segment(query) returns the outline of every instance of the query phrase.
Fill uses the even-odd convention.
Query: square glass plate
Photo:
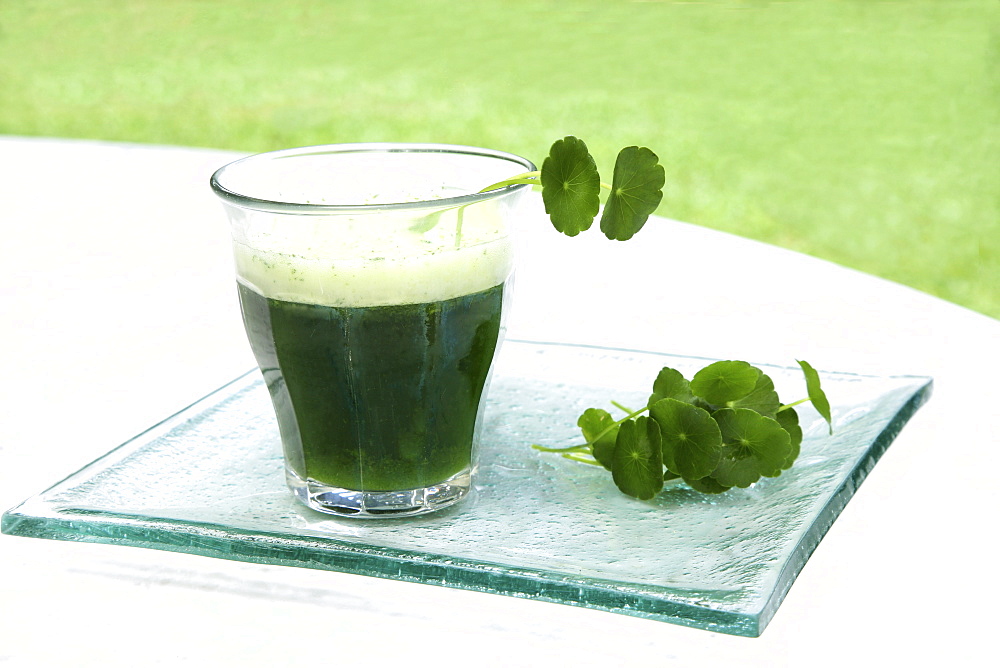
[[[507,340],[493,372],[473,494],[457,506],[422,517],[361,521],[322,515],[297,503],[285,486],[281,448],[268,393],[255,369],[3,515],[2,532],[14,535],[137,546],[254,562],[333,570],[578,605],[742,636],[760,635],[815,547],[904,424],[930,396],[931,378],[821,374],[832,407],[836,433],[829,437],[825,422],[807,405],[797,408],[805,436],[800,457],[782,476],[719,495],[701,495],[681,484],[671,484],[651,502],[636,501],[619,493],[606,471],[531,449],[531,442],[556,447],[579,443],[577,416],[588,407],[607,407],[612,398],[627,406],[643,406],[659,368],[672,365],[689,377],[711,360],[635,351]],[[798,369],[762,365],[785,402],[805,396],[804,380]]]

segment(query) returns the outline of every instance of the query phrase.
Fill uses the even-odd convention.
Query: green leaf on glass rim
[[[573,237],[590,228],[599,209],[600,201],[600,177],[594,160],[583,141],[573,136],[568,136],[552,144],[549,155],[543,162],[540,179],[545,210],[557,231]]]
[[[728,403],[726,407],[735,408],[745,408],[774,419],[781,403],[771,378],[761,371],[754,387],[749,394],[742,398]]]
[[[665,398],[670,398],[689,403],[693,401],[694,397],[690,389],[690,384],[679,371],[668,367],[663,367],[657,376],[653,384],[653,391],[647,403],[647,407],[651,407],[656,402]]]
[[[716,481],[725,486],[745,488],[757,481],[763,475],[771,475],[780,470],[791,452],[790,436],[776,420],[761,415],[749,409],[734,409],[726,408],[716,411],[712,416],[718,423],[724,443],[720,462],[711,475]]]
[[[592,454],[608,471],[612,470],[614,448],[620,426],[615,424],[613,417],[606,411],[596,408],[588,408],[579,418],[577,424],[581,429],[584,437],[588,443],[592,443]]]
[[[663,469],[659,427],[655,421],[644,416],[621,423],[614,452],[612,473],[613,479],[620,491],[627,495],[644,500],[652,499],[663,487]]]
[[[829,428],[829,432],[832,436],[832,420],[830,404],[824,392],[821,387],[820,379],[818,373],[807,361],[797,361],[805,374],[808,395],[811,402],[820,415],[827,421]]]
[[[622,149],[619,153],[615,165],[611,192],[605,205],[600,224],[600,228],[608,239],[625,241],[629,239],[641,229],[649,217],[657,208],[663,196],[662,189],[665,182],[665,171],[658,161],[658,156],[646,147],[631,146]]]
[[[692,392],[697,396],[712,405],[723,406],[730,402],[734,402],[748,396],[756,387],[760,371],[746,362],[740,361],[719,361],[706,366],[695,374],[690,384]]]
[[[793,408],[788,408],[777,413],[776,418],[777,422],[789,433],[791,450],[789,454],[781,468],[785,470],[789,469],[794,463],[800,453],[800,449],[803,437],[803,433],[799,423],[798,415]]]
[[[661,434],[661,444],[663,463],[670,471],[688,479],[699,479],[711,473],[719,463],[722,454],[723,442],[719,426],[708,412],[691,404],[670,398],[665,398],[650,406],[650,415],[659,426]]]
[[[696,491],[708,494],[719,494],[727,491],[732,488],[722,485],[710,475],[699,479],[683,479],[689,486]]]

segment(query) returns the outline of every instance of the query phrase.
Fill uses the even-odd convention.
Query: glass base
[[[371,518],[404,517],[428,513],[451,506],[466,496],[471,488],[471,469],[466,469],[438,484],[416,489],[389,491],[360,491],[328,486],[311,479],[303,479],[292,471],[286,468],[286,481],[293,493],[302,503],[317,511],[338,516],[367,519]]]

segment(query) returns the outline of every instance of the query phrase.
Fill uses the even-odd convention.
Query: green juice
[[[238,287],[248,337],[274,403],[289,471],[299,479],[334,488],[362,491],[410,490],[438,484],[471,467],[475,428],[480,417],[482,397],[500,335],[505,282],[471,294],[423,303],[364,306],[337,306],[296,302],[266,297],[241,282]]]

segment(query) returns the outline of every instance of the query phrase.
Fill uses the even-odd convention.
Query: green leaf
[[[763,475],[770,475],[781,469],[791,451],[790,436],[776,420],[761,415],[749,409],[735,409],[725,408],[715,412],[712,417],[718,422],[724,444],[720,461],[716,469],[711,474],[722,486],[747,487],[757,481]]]
[[[594,160],[583,141],[573,136],[568,136],[552,144],[549,155],[543,162],[540,179],[545,210],[556,229],[570,237],[590,228],[599,209],[600,177]]]
[[[713,472],[720,461],[723,445],[721,433],[718,425],[708,412],[691,404],[670,398],[665,398],[650,406],[650,415],[660,427],[663,462],[670,471],[688,479],[699,479]]]
[[[786,470],[790,468],[800,453],[801,442],[803,438],[803,434],[796,411],[792,408],[788,408],[777,413],[776,418],[777,422],[789,433],[791,450],[789,455],[782,466],[782,470]]]
[[[820,379],[818,373],[807,361],[797,361],[805,374],[808,395],[811,402],[820,415],[827,421],[829,428],[829,432],[832,436],[832,421],[830,404],[824,392],[821,387]]]
[[[747,397],[756,387],[760,371],[746,362],[740,361],[720,361],[711,364],[697,372],[691,382],[691,389],[693,393],[710,404],[721,406]]]
[[[627,241],[642,228],[649,216],[656,210],[663,196],[662,189],[665,182],[665,173],[663,167],[659,164],[657,155],[645,147],[630,146],[622,149],[618,155],[615,166],[611,191],[602,215],[600,227],[608,239]]]
[[[711,404],[696,396],[691,403],[696,406],[705,410],[711,413],[719,409],[720,407]]]
[[[593,444],[592,449],[593,456],[608,470],[612,470],[613,454],[620,425],[615,425],[615,419],[606,411],[596,408],[588,408],[579,418],[577,424],[580,428],[586,441]],[[607,433],[601,434],[610,428]],[[598,435],[602,436],[595,441]]]
[[[635,419],[625,421],[620,427],[614,452],[612,473],[614,482],[624,494],[644,500],[652,499],[662,488],[664,480],[659,427],[655,421],[644,416]]]
[[[647,403],[648,408],[661,399],[670,398],[689,403],[694,399],[689,383],[678,370],[667,367],[662,368],[653,384],[653,391]]]
[[[719,494],[729,490],[731,487],[722,485],[710,475],[699,479],[685,479],[685,482],[693,489],[699,492],[709,494]]]
[[[600,442],[594,444],[592,448],[592,453],[594,457],[606,470],[611,471],[613,468],[613,461],[615,446],[614,442],[610,443]],[[614,432],[617,437],[617,430]]]
[[[729,408],[745,408],[774,419],[781,404],[778,395],[774,388],[773,381],[764,373],[760,372],[753,390],[746,397],[726,403]]]
[[[599,440],[613,443],[617,435],[617,427],[614,419],[607,411],[597,408],[587,408],[579,418],[577,424],[588,443],[594,442],[597,437],[608,428],[613,429],[608,433],[603,435]]]

